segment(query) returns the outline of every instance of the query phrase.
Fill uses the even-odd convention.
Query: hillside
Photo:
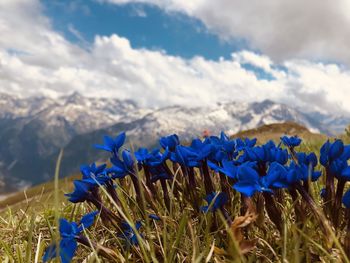
[[[257,138],[259,143],[263,143],[267,141],[267,140],[271,140],[278,141],[282,135],[291,135],[289,136],[297,135],[305,141],[308,142],[313,142],[324,141],[327,137],[327,135],[316,133],[310,132],[306,127],[294,122],[286,122],[281,124],[271,124],[265,125],[252,129],[250,129],[236,133],[233,137],[246,137],[253,138],[251,137]]]
[[[231,137],[239,137],[243,138],[247,137],[252,138],[257,138],[259,143],[263,143],[270,139],[278,141],[282,135],[298,135],[304,140],[304,144],[312,148],[319,147],[320,143],[328,137],[325,135],[310,132],[307,128],[299,124],[292,122],[287,122],[285,123],[263,125],[254,129],[250,129],[236,133]],[[21,203],[26,204],[26,199],[31,199],[35,203],[39,203],[44,199],[46,203],[52,197],[51,193],[54,188],[53,182],[47,182],[28,189],[25,192],[21,191],[13,194],[1,201],[0,202],[0,211],[8,206],[16,206],[16,204]],[[75,165],[74,171],[78,169],[80,165],[79,160],[81,161],[88,157],[92,161],[99,159],[102,161],[108,158],[108,154],[98,151],[92,150],[87,143],[77,143],[83,140],[78,138],[76,143],[66,149],[61,163],[70,162],[70,165]],[[80,176],[78,175],[65,177],[65,176],[69,174],[65,169],[61,169],[60,177],[64,177],[60,181],[61,188],[60,189],[62,193],[71,189],[71,182],[76,178]],[[105,132],[95,132],[90,140],[99,141]],[[78,147],[78,149],[82,154],[75,158],[73,156],[76,151],[72,150],[70,147]]]

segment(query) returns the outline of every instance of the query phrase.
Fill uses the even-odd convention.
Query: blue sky
[[[93,42],[96,35],[107,35],[116,34],[129,40],[132,47],[138,49],[143,48],[151,50],[160,50],[170,55],[178,56],[187,59],[197,56],[201,56],[209,60],[230,59],[232,53],[248,48],[248,43],[242,39],[237,38],[228,40],[221,39],[219,35],[209,31],[203,23],[197,19],[176,11],[167,12],[154,5],[139,3],[131,3],[124,5],[116,5],[108,3],[101,3],[91,0],[82,1],[62,0],[43,0],[46,16],[50,17],[54,28],[58,31],[62,32],[66,38],[73,42],[88,48]],[[242,67],[256,74],[259,79],[263,79],[270,80],[274,79],[272,75],[257,67],[248,63],[243,63]]]
[[[80,34],[88,43],[92,43],[96,35],[110,35],[114,33],[128,39],[134,48],[144,48],[154,50],[164,50],[167,54],[189,58],[196,56],[202,56],[207,59],[217,60],[221,57],[228,59],[232,52],[240,50],[247,47],[247,44],[241,39],[222,40],[217,34],[210,32],[202,22],[197,19],[178,12],[166,12],[155,5],[151,5],[136,3],[132,3],[124,5],[117,5],[89,0],[83,1],[76,1],[74,5],[71,0],[44,0],[45,10],[46,15],[51,18],[54,28],[59,31],[63,32],[66,38],[74,42],[81,42]],[[76,34],[72,28],[78,31],[80,35]]]

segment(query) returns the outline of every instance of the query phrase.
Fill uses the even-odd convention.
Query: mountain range
[[[289,106],[268,100],[253,103],[231,102],[218,103],[210,106],[196,107],[187,107],[175,105],[157,109],[139,107],[133,100],[122,100],[110,98],[90,98],[77,93],[69,95],[55,99],[44,97],[21,98],[6,94],[0,94],[0,193],[16,190],[27,185],[37,184],[52,178],[57,157],[60,149],[64,148],[64,155],[61,167],[61,174],[68,175],[78,170],[80,164],[92,162],[98,159],[104,160],[108,155],[94,149],[91,145],[102,142],[103,135],[114,136],[122,131],[126,131],[130,145],[135,148],[142,145],[150,147],[157,146],[157,139],[161,136],[174,133],[178,133],[182,140],[189,140],[204,133],[216,134],[223,130],[228,134],[234,134],[240,131],[257,127],[266,124],[294,121],[305,126],[311,131],[330,135],[343,132],[345,127],[350,123],[350,117],[312,112],[304,112]]]

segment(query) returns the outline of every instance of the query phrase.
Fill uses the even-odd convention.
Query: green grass
[[[170,213],[166,210],[163,202],[155,202],[155,207],[151,208],[144,199],[140,204],[136,200],[131,181],[127,180],[116,189],[121,199],[121,206],[117,206],[108,195],[104,194],[105,203],[114,211],[119,211],[123,219],[131,223],[138,219],[144,221],[140,233],[140,246],[125,250],[121,240],[117,237],[118,229],[110,225],[103,225],[100,219],[85,233],[91,241],[113,250],[115,254],[115,262],[292,262],[348,262],[340,245],[344,236],[344,231],[335,233],[330,229],[330,235],[323,234],[317,221],[308,209],[305,210],[306,219],[303,224],[295,224],[294,205],[285,192],[285,202],[277,204],[281,207],[284,220],[282,235],[276,228],[266,214],[242,229],[244,240],[253,241],[249,244],[254,244],[249,252],[243,253],[239,248],[243,241],[231,231],[229,226],[221,213],[211,214],[195,213],[193,209],[185,200],[186,196],[181,195],[178,201],[173,196]],[[95,209],[86,203],[74,205],[66,201],[63,194],[72,190],[71,182],[76,176],[44,184],[28,190],[25,194],[17,194],[0,203],[0,262],[40,262],[44,251],[48,244],[57,237],[57,220],[60,216],[73,221],[79,221],[82,215]],[[73,262],[113,262],[97,255],[99,251],[80,245]],[[232,220],[238,220],[240,215],[240,195],[233,193],[231,206],[227,208]],[[301,150],[313,151],[318,152],[320,147],[320,140],[311,140],[301,146]],[[321,204],[319,197],[320,186],[322,182],[317,182],[311,186],[311,192],[317,203]],[[163,219],[158,222],[149,220],[147,215],[155,213]],[[204,187],[200,187],[200,196],[205,197]],[[216,189],[220,189],[219,180],[215,177]],[[200,182],[200,178],[197,174],[197,181]],[[181,178],[177,177],[181,185]]]

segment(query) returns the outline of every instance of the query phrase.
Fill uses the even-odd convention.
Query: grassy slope
[[[275,124],[265,125],[257,128],[244,131],[238,133],[232,136],[235,137],[242,137],[257,138],[259,143],[263,143],[269,140],[278,141],[282,135],[293,135],[298,134],[304,141],[307,146],[312,148],[313,144],[317,146],[326,140],[327,136],[320,134],[312,133],[302,126],[296,123],[290,122],[282,124]],[[6,207],[17,208],[21,207],[21,204],[26,205],[27,203],[27,199],[34,203],[39,203],[43,200],[51,200],[54,187],[54,182],[47,182],[20,192],[13,194],[0,202],[0,212],[7,208]],[[72,188],[72,181],[81,175],[74,175],[60,179],[60,187],[61,194],[64,192],[69,192]]]
[[[54,233],[55,212],[68,218],[78,220],[80,214],[90,209],[86,206],[72,206],[65,201],[63,193],[69,192],[72,187],[71,182],[77,175],[59,180],[59,207],[54,207],[53,196],[54,184],[49,182],[29,189],[24,193],[18,193],[0,202],[0,260],[14,262],[34,262],[35,257],[41,258],[44,249]],[[277,262],[287,258],[291,262],[313,262],[314,254],[321,254],[323,259],[327,262],[332,258],[337,259],[340,250],[324,251],[322,239],[310,220],[304,227],[304,235],[298,235],[298,229],[292,225],[286,225],[288,231],[284,237],[278,237],[278,233],[271,227],[271,222],[266,218],[266,228],[252,231],[254,237],[258,237],[260,241],[255,254],[247,256],[248,262],[254,262],[258,260],[268,262]],[[210,229],[205,229],[203,237],[190,238],[202,232],[207,219],[197,222],[188,218],[187,208],[175,207],[172,217],[167,217],[163,208],[159,207],[158,215],[164,215],[163,227],[168,234],[159,247],[151,248],[152,253],[160,253],[164,256],[171,257],[171,252],[175,247],[170,245],[177,241],[176,261],[185,259],[188,261],[195,258],[202,262],[204,256],[210,253],[213,244],[217,244],[218,240],[223,243],[220,237],[216,240],[215,233],[210,233]],[[245,137],[257,137],[259,142],[263,142],[269,139],[277,140],[282,134],[299,134],[306,142],[303,147],[310,151],[319,148],[320,142],[325,140],[325,136],[311,133],[303,127],[293,123],[268,125],[255,129],[242,132],[234,136]],[[112,242],[111,233],[98,229],[104,236],[93,236],[94,240],[107,243]],[[139,213],[132,200],[127,200],[128,210],[135,218]],[[89,254],[80,248],[77,262],[81,262]],[[192,222],[194,226],[184,226],[180,223],[185,215],[188,222]],[[161,230],[147,234],[156,240],[158,235],[162,237]],[[186,235],[180,237],[176,234],[182,229]],[[214,256],[216,262],[220,262],[221,256]],[[125,259],[126,255],[118,249],[121,257]],[[142,249],[133,253],[143,254]],[[235,211],[239,208],[234,206],[231,211]],[[315,193],[319,190],[316,184]]]

